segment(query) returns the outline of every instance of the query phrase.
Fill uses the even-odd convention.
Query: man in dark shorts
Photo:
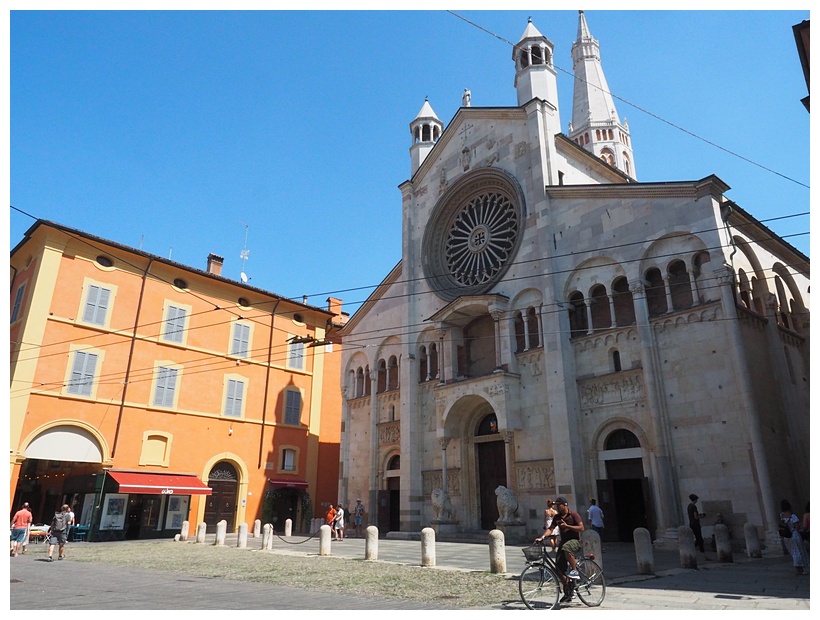
[[[575,553],[580,552],[582,548],[580,533],[584,531],[583,520],[578,513],[569,509],[567,500],[563,497],[558,497],[554,503],[557,514],[547,526],[544,533],[536,542],[540,542],[558,525],[561,541],[557,551],[556,567],[559,572],[564,588],[564,595],[559,601],[563,603],[571,601],[573,597],[574,585],[572,581],[581,578],[576,569]],[[569,563],[570,571],[566,570]]]
[[[60,509],[53,517],[49,531],[49,545],[47,561],[53,561],[53,554],[55,545],[59,546],[58,556],[58,560],[63,560],[69,521],[70,520],[69,513],[70,509],[69,506],[64,504]]]

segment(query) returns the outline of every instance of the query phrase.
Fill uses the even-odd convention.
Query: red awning
[[[267,479],[271,484],[277,487],[294,488],[307,488],[308,484],[307,481],[294,479]]]
[[[142,494],[211,495],[213,490],[193,475],[153,473],[127,472],[109,470],[108,474],[119,484],[119,491],[123,493]]]

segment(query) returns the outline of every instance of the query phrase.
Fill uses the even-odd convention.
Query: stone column
[[[606,296],[608,297],[610,311],[611,323],[611,328],[617,327],[617,323],[614,302],[614,295],[610,293]]]
[[[379,457],[379,433],[378,428],[380,412],[379,409],[379,397],[376,392],[378,384],[378,369],[372,369],[369,376],[371,386],[370,405],[369,443],[370,457],[369,479],[368,482],[371,493],[369,499],[371,506],[377,506],[377,492],[379,481],[378,473],[380,468]]]
[[[588,327],[587,334],[592,334],[594,330],[593,328],[592,307],[593,300],[585,298],[584,301],[585,309],[588,323]]]
[[[442,483],[443,491],[449,496],[449,491],[447,473],[447,454],[446,450],[448,446],[450,441],[449,436],[444,438],[440,438],[438,439],[442,452]]]
[[[426,363],[427,371],[426,380],[428,381],[432,379],[431,370],[432,369],[431,364],[430,346],[425,347]]]
[[[505,537],[503,531],[495,529],[489,532],[489,544],[490,566],[490,572],[494,574],[502,573],[506,573]]]
[[[506,487],[509,489],[515,489],[516,487],[514,477],[513,466],[512,442],[514,435],[514,431],[510,430],[501,430],[499,433],[503,439],[504,443],[505,451],[506,481]]]
[[[687,274],[689,277],[690,287],[693,300],[693,306],[696,306],[700,304],[699,295],[696,282],[694,273],[690,270],[687,270]]]
[[[494,324],[495,357],[495,372],[501,371],[502,362],[501,361],[501,339],[499,323],[500,315],[500,311],[495,311],[491,313]]]
[[[529,327],[528,322],[528,317],[525,312],[522,312],[522,316],[524,336],[524,352],[530,349]]]
[[[663,276],[664,287],[667,305],[667,312],[672,312],[674,309],[668,275]]]
[[[434,567],[436,564],[435,531],[431,528],[428,527],[421,530],[421,566],[426,567]]]
[[[444,340],[446,331],[442,329],[439,332],[439,345],[438,350],[439,360],[439,364],[438,368],[440,381],[439,381],[442,385],[446,383],[446,369],[447,357],[445,354]]]

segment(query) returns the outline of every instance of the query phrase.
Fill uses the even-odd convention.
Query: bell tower
[[[417,171],[433,148],[443,132],[443,124],[432,108],[426,97],[425,102],[416,117],[410,124],[410,129],[412,137],[412,144],[410,148],[411,160],[411,176]]]
[[[609,89],[601,64],[599,43],[590,34],[583,10],[579,12],[577,39],[573,44],[571,50],[573,61],[574,83],[572,121],[569,127],[568,137],[586,150],[633,178],[637,179],[629,129],[626,119],[619,121],[614,101]]]
[[[555,127],[560,128],[560,120],[559,116],[556,72],[554,66],[553,44],[537,30],[529,19],[527,26],[519,42],[514,46],[512,56],[515,63],[515,85],[518,105],[522,106],[534,98],[538,98],[545,101],[551,109],[556,120]]]

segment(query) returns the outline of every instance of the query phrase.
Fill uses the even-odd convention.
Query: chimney
[[[212,253],[208,255],[207,262],[207,272],[214,275],[221,276],[224,258]]]
[[[334,313],[334,323],[337,325],[344,325],[349,318],[349,314],[342,311],[343,300],[337,298],[329,297],[327,300],[328,304],[327,308],[329,312]]]

